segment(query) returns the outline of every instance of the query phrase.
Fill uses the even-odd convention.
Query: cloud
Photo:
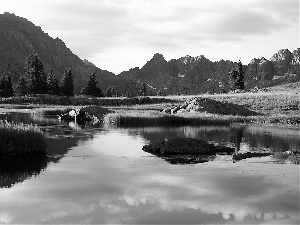
[[[12,216],[8,213],[4,212],[0,212],[0,223],[6,224],[11,223],[12,219],[13,221],[13,216]]]

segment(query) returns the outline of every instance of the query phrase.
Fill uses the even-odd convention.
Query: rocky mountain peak
[[[277,54],[276,52],[270,59],[270,61],[290,61],[292,56],[292,53],[287,49],[280,49]]]
[[[295,65],[300,65],[300,48],[297,48],[297,49],[293,51],[292,56],[292,64]]]
[[[150,61],[154,62],[152,61],[157,62],[166,62],[166,61],[163,55],[159,53],[155,53]]]

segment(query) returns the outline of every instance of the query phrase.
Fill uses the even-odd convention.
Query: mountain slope
[[[46,74],[50,68],[52,68],[56,77],[60,79],[66,68],[71,68],[74,78],[74,82],[77,92],[85,85],[91,73],[95,71],[101,86],[106,86],[110,83],[115,83],[116,77],[113,73],[102,70],[90,64],[85,63],[68,48],[66,46],[64,42],[58,38],[54,39],[52,38],[39,27],[36,26],[28,20],[9,13],[0,14],[0,35],[1,39],[0,46],[0,74],[2,75],[11,72],[13,82],[16,83],[19,77],[25,73],[24,65],[26,57],[27,57],[31,54],[38,54],[38,55],[44,66]]]
[[[209,92],[220,92],[219,87],[224,86],[227,92],[229,90],[228,79],[228,72],[236,68],[237,63],[227,60],[222,60],[213,62],[201,55],[196,57],[189,56],[185,56],[178,59],[173,59],[166,61],[163,55],[157,53],[141,68],[137,67],[121,73],[117,76],[111,72],[99,69],[92,63],[86,60],[82,60],[77,56],[67,47],[63,41],[58,38],[53,39],[39,27],[36,26],[28,20],[9,13],[4,13],[0,18],[0,76],[10,73],[14,84],[16,83],[19,77],[25,74],[24,66],[26,57],[32,54],[37,54],[42,62],[46,73],[52,68],[56,77],[61,79],[62,75],[66,69],[71,68],[74,77],[75,89],[77,93],[85,86],[90,74],[94,72],[101,88],[105,91],[109,86],[114,86],[119,93],[125,93],[136,94],[143,83],[146,83],[148,91],[154,94],[160,91],[169,94],[195,94]],[[247,65],[243,66],[245,78],[245,85],[246,89],[250,89],[256,86],[263,87],[276,85],[300,80],[300,47],[292,52],[287,49],[280,50],[272,56],[269,60],[264,58],[254,59]]]

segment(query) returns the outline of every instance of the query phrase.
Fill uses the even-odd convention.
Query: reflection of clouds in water
[[[231,181],[220,187],[217,186],[214,181],[203,180],[204,186],[203,186],[197,182],[191,183],[191,180],[185,179],[181,177],[169,176],[169,180],[164,180],[164,176],[159,176],[156,180],[154,176],[137,179],[143,184],[133,188],[117,199],[125,201],[129,208],[136,207],[141,207],[142,205],[151,204],[157,207],[156,211],[163,211],[167,212],[182,211],[189,209],[199,210],[203,213],[212,214],[216,215],[221,214],[224,219],[229,220],[231,215],[232,215],[237,222],[241,222],[247,219],[261,219],[267,221],[284,220],[288,219],[289,222],[297,221],[296,214],[287,212],[283,213],[281,208],[274,205],[265,210],[260,201],[273,201],[278,193],[271,188],[272,184],[268,184],[269,189],[263,187],[263,193],[260,193],[261,186],[257,185],[257,193],[255,192],[248,196],[247,195],[235,196],[234,191],[230,192],[230,191],[224,194],[221,189],[231,188],[235,184],[230,185]],[[259,177],[251,180],[257,184],[260,182],[262,183],[267,183]],[[157,183],[160,188],[153,189],[153,183]],[[109,201],[105,204],[112,206]],[[243,182],[239,180],[236,182]],[[182,186],[183,183],[187,185]],[[246,188],[247,184],[243,186]]]
[[[185,137],[194,138],[198,138],[199,135],[201,135],[201,133],[222,133],[229,132],[230,128],[229,126],[196,126],[198,127],[191,126],[187,126],[183,128],[183,130]]]
[[[0,223],[6,224],[11,223],[11,222],[13,219],[13,218],[9,213],[5,212],[0,212]]]
[[[174,221],[175,216],[181,216],[187,219],[186,222],[203,223],[203,217],[206,217],[207,223],[235,223],[248,223],[291,224],[300,222],[297,218],[299,210],[298,202],[299,196],[299,184],[289,178],[295,178],[297,168],[293,165],[282,165],[272,164],[265,168],[263,164],[223,163],[228,167],[216,162],[212,162],[205,165],[189,166],[172,166],[157,158],[141,157],[145,154],[141,149],[145,140],[138,135],[133,138],[122,133],[109,131],[108,133],[97,133],[92,141],[73,148],[59,164],[51,165],[45,173],[36,179],[30,180],[15,188],[6,190],[0,190],[0,199],[8,204],[0,205],[0,216],[6,212],[10,217],[2,216],[0,222],[9,220],[14,223],[88,223],[106,224],[111,223],[130,223],[141,224],[146,222],[153,223],[164,223]],[[84,159],[73,156],[81,156],[82,154],[96,156]],[[275,171],[276,176],[268,176],[268,170]],[[29,207],[24,207],[20,202],[24,203]],[[118,156],[129,156],[127,159]],[[288,174],[295,173],[287,178]],[[242,173],[243,170],[250,173]]]

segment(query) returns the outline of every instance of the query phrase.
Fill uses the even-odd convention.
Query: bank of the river
[[[52,96],[37,96],[18,98],[1,99],[0,103],[0,113],[24,110],[25,112],[59,114],[59,112],[64,112],[70,109],[87,105],[99,105],[114,111],[114,113],[107,114],[104,118],[104,122],[109,125],[132,126],[140,125],[144,126],[151,125],[179,125],[192,124],[196,125],[205,124],[219,124],[242,123],[258,123],[296,127],[300,127],[300,93],[297,89],[288,87],[284,87],[278,88],[269,88],[266,92],[256,93],[223,94],[213,95],[183,96],[148,97],[126,98],[92,98],[80,96],[68,99],[64,97]],[[255,112],[259,113],[259,115],[250,116],[230,115],[222,115],[202,112],[198,113],[167,114],[162,112],[164,109],[180,105],[188,99],[194,97],[202,97],[212,99],[220,102],[241,105]]]

